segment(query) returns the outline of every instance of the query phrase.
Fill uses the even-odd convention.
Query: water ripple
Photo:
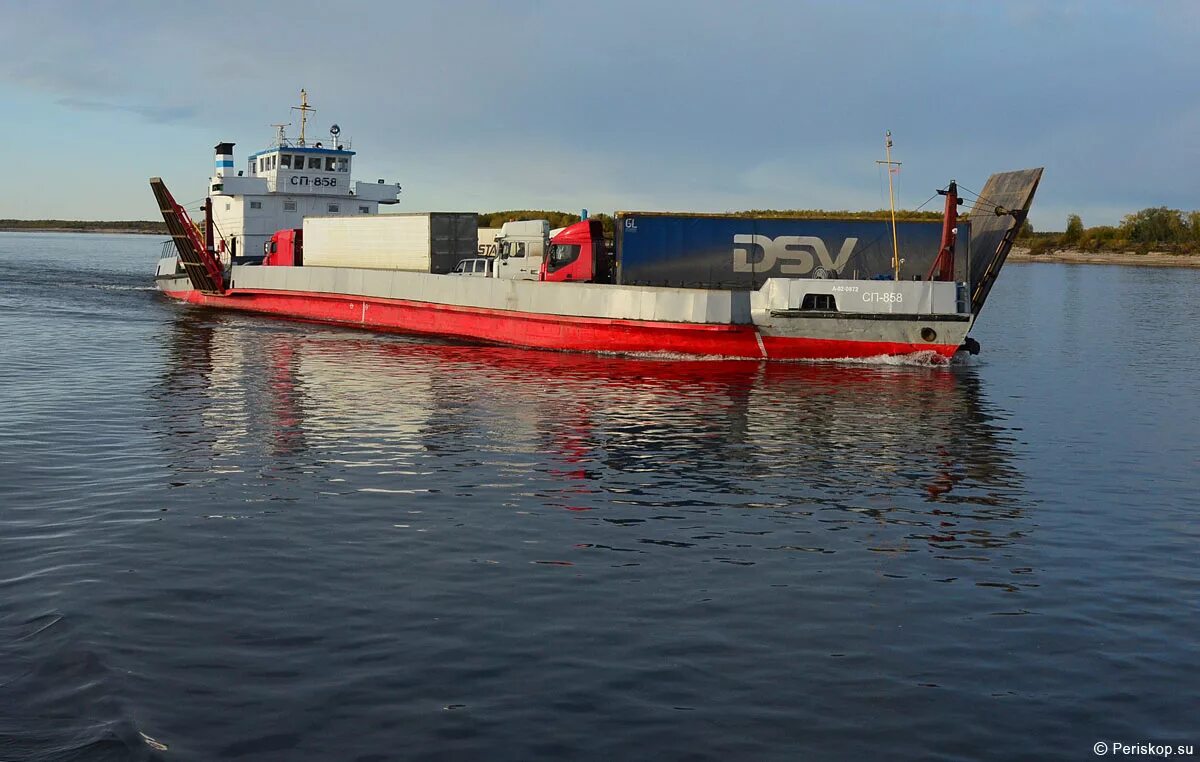
[[[1168,298],[1172,314],[1110,314],[1079,294],[1112,295],[1116,280],[1167,277],[1096,268],[1080,273],[1047,265],[1004,272],[980,329],[985,359],[962,366],[716,363],[523,351],[420,340],[174,306],[143,289],[159,242],[139,237],[0,235],[0,393],[0,759],[388,759],[400,757],[862,757],[1019,757],[1085,754],[1096,738],[1183,738],[1194,726],[1190,696],[1197,567],[1195,400],[1180,394],[1200,370],[1195,354],[1159,363],[1164,322],[1200,326],[1195,301]]]

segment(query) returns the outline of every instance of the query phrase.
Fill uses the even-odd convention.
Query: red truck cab
[[[303,251],[302,247],[303,229],[280,229],[264,245],[264,257],[262,265],[267,266],[301,266],[303,262]]]
[[[606,282],[609,258],[603,235],[603,228],[600,220],[582,220],[563,229],[550,240],[549,250],[541,265],[539,279],[546,281]]]

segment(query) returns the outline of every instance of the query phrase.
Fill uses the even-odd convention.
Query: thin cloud
[[[354,140],[360,172],[401,181],[410,208],[461,207],[465,198],[482,208],[528,205],[599,208],[596,198],[617,206],[717,209],[776,206],[878,207],[876,165],[884,129],[894,130],[904,167],[902,202],[914,206],[951,178],[980,184],[991,171],[1041,165],[1047,168],[1033,220],[1040,228],[1063,224],[1038,210],[1072,208],[1096,218],[1114,206],[1195,205],[1192,179],[1177,168],[1191,158],[1196,108],[1191,79],[1200,64],[1200,48],[1180,43],[1200,22],[1190,3],[1008,3],[1001,6],[871,3],[760,2],[748,6],[700,0],[681,13],[676,3],[615,0],[599,10],[593,5],[536,2],[312,5],[296,14],[294,3],[276,0],[237,6],[236,23],[212,26],[235,8],[143,2],[113,6],[43,3],[11,7],[0,30],[0,85],[79,114],[80,128],[126,115],[144,124],[189,127],[139,145],[125,202],[131,210],[147,208],[140,174],[155,174],[218,140],[237,140],[241,152],[268,144],[271,122],[287,121],[301,86],[317,107],[317,131],[337,121]],[[197,160],[187,183],[202,188],[208,163]],[[60,175],[89,171],[86,165],[63,165]],[[203,147],[179,143],[203,133]],[[63,203],[48,188],[43,204]]]
[[[180,123],[194,118],[198,112],[197,108],[186,106],[144,106],[128,105],[77,97],[64,97],[55,101],[58,105],[75,110],[95,112],[121,112],[133,114],[153,123],[160,124]]]

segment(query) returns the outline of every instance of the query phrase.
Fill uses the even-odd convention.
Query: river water
[[[1200,271],[1038,264],[1007,267],[975,332],[985,352],[972,363],[947,367],[653,361],[469,346],[176,306],[149,288],[158,238],[0,233],[0,759],[328,760],[443,759],[1007,759],[1091,757],[1095,741],[1200,743],[1200,555],[1200,437]]]

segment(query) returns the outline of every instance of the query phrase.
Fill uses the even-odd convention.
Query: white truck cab
[[[542,262],[547,249],[551,232],[548,220],[531,220],[504,223],[496,239],[497,249],[497,258],[494,277],[511,279],[538,280]]]

